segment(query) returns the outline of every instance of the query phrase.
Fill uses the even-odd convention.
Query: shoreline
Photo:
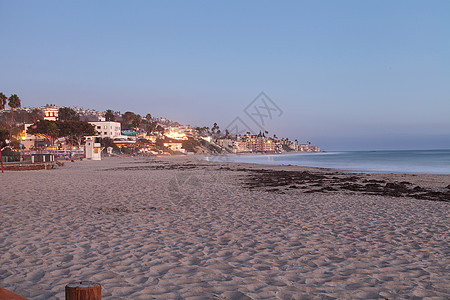
[[[450,294],[448,216],[450,212],[449,202],[424,200],[402,195],[421,189],[442,193],[450,183],[450,175],[433,175],[355,174],[305,167],[208,162],[189,156],[165,157],[113,157],[98,161],[75,161],[49,171],[7,172],[1,175],[4,188],[0,205],[0,286],[29,299],[64,299],[64,285],[74,280],[89,280],[101,283],[103,298],[147,299],[151,298],[242,299],[380,298],[432,297],[445,300]],[[372,192],[357,190],[367,184]],[[406,190],[396,185],[407,181]]]
[[[263,165],[296,166],[307,168],[315,168],[357,174],[399,174],[422,175],[450,175],[450,170],[442,171],[417,171],[387,170],[363,169],[368,167],[356,166],[353,168],[348,167],[348,168],[333,167],[319,166],[306,165],[294,164],[299,162],[293,161],[292,163],[288,161],[281,161],[270,163],[269,160],[261,162],[253,161],[246,162],[238,159],[233,161],[237,163],[259,164]],[[234,154],[230,153],[217,155],[205,155],[201,154],[200,157],[207,161],[224,162],[232,162],[235,157],[241,157],[246,158],[253,157],[256,159],[263,157],[279,157],[293,155],[306,155],[304,156],[313,155],[335,155],[335,154],[352,152],[356,153],[360,152],[365,153],[380,152],[382,151],[337,151],[335,152],[303,152],[270,154],[262,153],[252,153]],[[441,149],[439,150],[424,150],[427,151],[450,151],[447,149]],[[392,153],[396,151],[400,152],[405,150],[385,150]],[[230,156],[231,160],[222,159]],[[303,164],[308,164],[308,161],[304,161]],[[316,162],[313,164],[321,164],[320,162]],[[419,168],[422,166],[415,166],[415,168]],[[410,150],[414,152],[419,150]]]

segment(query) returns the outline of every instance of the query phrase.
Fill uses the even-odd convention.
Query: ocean
[[[249,155],[239,155],[211,156],[204,158],[209,161],[222,161],[248,163],[304,166],[337,169],[355,172],[378,173],[401,173],[424,174],[450,174],[450,150],[392,150],[384,151],[341,151],[331,152],[309,153],[276,154],[270,155],[259,154]]]

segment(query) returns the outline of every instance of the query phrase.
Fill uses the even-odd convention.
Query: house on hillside
[[[164,147],[165,147],[173,151],[176,151],[184,153],[185,151],[186,150],[182,148],[182,143],[180,142],[166,142],[165,144],[164,142]]]

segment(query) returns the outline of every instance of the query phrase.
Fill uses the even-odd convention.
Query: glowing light
[[[187,140],[187,137],[185,133],[181,133],[176,131],[171,130],[170,132],[165,134],[167,137],[175,139]]]

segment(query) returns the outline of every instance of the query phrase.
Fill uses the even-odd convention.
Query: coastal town
[[[268,131],[256,133],[248,132],[242,135],[231,135],[227,129],[221,130],[217,122],[210,127],[196,127],[182,124],[163,118],[156,118],[149,114],[142,116],[129,111],[122,114],[111,110],[103,111],[73,107],[62,107],[51,104],[39,107],[21,107],[20,99],[14,95],[8,98],[2,94],[2,99],[0,114],[0,143],[4,157],[20,154],[41,153],[50,153],[58,156],[83,157],[88,159],[99,160],[104,155],[165,155],[212,154],[267,153],[308,152],[321,152],[320,148],[308,142],[304,143],[286,138],[278,138],[276,134],[270,136]],[[9,107],[5,107],[9,99]]]

